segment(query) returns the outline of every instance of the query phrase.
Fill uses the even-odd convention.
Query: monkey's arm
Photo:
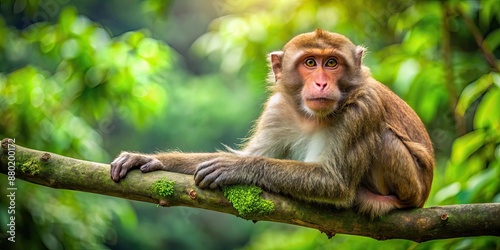
[[[335,171],[328,171],[328,167],[318,163],[308,163],[291,160],[284,160],[261,157],[240,157],[233,155],[227,155],[201,163],[195,173],[195,183],[201,188],[215,188],[228,185],[239,184],[257,185],[271,192],[285,194],[303,200],[334,204],[338,206],[345,207],[350,206],[354,200],[360,177],[356,177],[348,175],[338,176]]]
[[[138,168],[143,172],[149,172],[157,170],[161,170],[187,174],[194,174],[197,166],[201,163],[217,157],[221,157],[226,155],[230,155],[230,153],[219,152],[217,153],[187,153],[173,152],[154,154],[143,154],[137,153],[123,152],[111,163],[111,167],[110,171],[111,177],[114,181],[118,181],[126,176],[128,171],[134,168]]]

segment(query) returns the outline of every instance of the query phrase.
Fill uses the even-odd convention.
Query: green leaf
[[[452,147],[452,151],[450,159],[453,164],[459,164],[463,162],[467,159],[483,145],[484,140],[486,136],[485,132],[481,130],[475,130],[464,135],[460,137],[455,140]]]
[[[447,166],[444,176],[446,180],[451,181],[458,181],[464,183],[473,175],[483,170],[485,165],[485,161],[484,157],[480,154],[474,154],[468,158],[466,162],[463,162],[459,164],[454,164],[450,162]]]
[[[489,168],[482,171],[471,177],[467,183],[467,190],[469,191],[471,199],[480,199],[484,199],[485,195],[489,193],[495,192],[495,187],[497,183],[499,175],[499,172],[497,168]],[[488,197],[488,199],[484,202],[489,202],[492,197]],[[476,200],[470,200],[466,202],[473,202]]]
[[[492,32],[485,38],[484,43],[489,50],[491,51],[495,51],[500,45],[500,29],[497,29]]]
[[[461,188],[461,184],[458,182],[454,182],[447,186],[440,189],[434,196],[434,201],[437,203],[441,203],[446,200],[457,195],[460,192]]]
[[[63,31],[65,34],[69,34],[71,32],[73,25],[76,20],[77,16],[77,10],[73,7],[67,7],[61,12],[59,20],[60,26]]]
[[[496,87],[500,88],[500,74],[498,73],[494,73],[492,74],[493,78],[493,81],[496,86]]]
[[[491,73],[482,76],[477,80],[473,82],[466,86],[462,92],[458,101],[456,109],[456,113],[463,116],[471,104],[491,86],[493,82],[493,76],[499,73]]]
[[[491,91],[487,92],[478,107],[474,119],[474,128],[487,128],[500,129],[500,89],[495,87]]]

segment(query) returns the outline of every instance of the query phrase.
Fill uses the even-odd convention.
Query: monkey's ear
[[[355,64],[357,68],[361,67],[362,63],[362,61],[364,57],[366,50],[366,48],[362,46],[356,46],[355,53]]]
[[[270,71],[270,80],[272,80],[272,76],[274,76],[274,80],[275,82],[279,80],[281,78],[282,68],[282,59],[284,52],[282,51],[274,51],[269,54],[268,59],[272,71]]]

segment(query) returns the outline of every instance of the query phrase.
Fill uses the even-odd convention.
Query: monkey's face
[[[342,67],[339,59],[333,51],[315,50],[309,50],[298,60],[297,67],[297,71],[300,76],[302,84],[302,89],[300,95],[302,107],[301,108],[308,114],[320,117],[326,116],[336,110],[341,97],[341,93],[338,86],[338,80],[342,73]]]
[[[335,112],[338,107],[342,97],[349,93],[344,93],[357,84],[356,80],[359,75],[364,48],[356,46],[344,36],[320,30],[314,32],[298,35],[285,45],[282,51],[272,52],[269,57],[272,70],[270,79],[275,82],[278,87],[276,89],[294,100],[299,109],[309,116],[319,118],[324,118]]]

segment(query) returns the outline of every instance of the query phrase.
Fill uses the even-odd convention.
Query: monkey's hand
[[[201,163],[197,168],[194,174],[194,177],[196,185],[201,188],[208,188],[213,189],[224,186],[236,184],[243,184],[244,180],[240,177],[245,175],[243,173],[244,168],[244,159],[237,156],[227,156],[225,157],[220,157]]]
[[[155,158],[151,156],[136,153],[122,152],[111,164],[110,175],[112,180],[116,182],[124,178],[129,170],[135,168],[139,168],[143,172],[148,172],[162,169],[166,169],[162,162]]]

